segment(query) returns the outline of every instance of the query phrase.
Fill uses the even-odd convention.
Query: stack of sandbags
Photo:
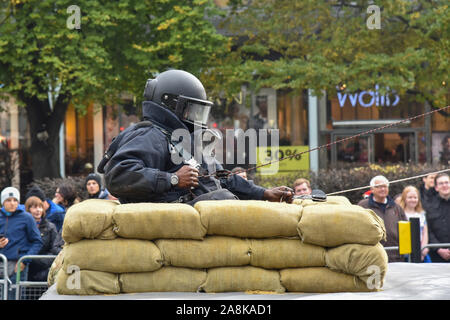
[[[198,202],[194,207],[184,204],[163,204],[145,203],[120,205],[116,202],[101,200],[88,200],[69,208],[63,228],[63,236],[66,242],[66,246],[51,268],[49,283],[56,280],[58,293],[63,294],[108,294],[164,291],[213,292],[239,291],[310,292],[371,291],[381,288],[387,266],[387,256],[379,241],[386,237],[383,222],[370,210],[351,205],[345,197],[332,197],[326,203],[320,203],[304,200],[291,204],[260,201],[248,201],[230,200]],[[374,279],[380,280],[377,286],[368,283]]]

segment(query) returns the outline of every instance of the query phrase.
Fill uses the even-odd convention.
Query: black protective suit
[[[170,144],[166,134],[161,129],[171,133],[176,129],[188,129],[184,123],[171,111],[151,101],[144,101],[143,106],[143,112],[144,120],[149,120],[150,124],[127,132],[123,132],[123,136],[119,143],[117,151],[112,155],[105,167],[105,178],[106,186],[110,193],[119,199],[121,203],[140,202],[184,202],[192,204],[192,199],[209,199],[205,194],[212,192],[212,199],[232,199],[237,197],[244,200],[254,199],[259,200],[263,199],[265,188],[255,185],[252,181],[248,181],[237,175],[231,175],[225,178],[217,179],[213,177],[200,177],[209,174],[207,162],[202,160],[199,181],[201,185],[190,192],[190,190],[173,187],[170,182],[171,174],[179,170],[184,164],[176,164],[172,162]],[[221,166],[216,160],[215,169],[222,170]],[[213,192],[220,189],[228,189],[221,192]]]

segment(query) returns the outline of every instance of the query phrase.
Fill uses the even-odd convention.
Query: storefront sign
[[[282,146],[278,147],[257,147],[257,166],[264,164],[271,163],[270,165],[258,168],[258,172],[264,175],[275,174],[279,172],[307,171],[309,170],[309,152],[301,153],[309,150],[309,146]],[[289,158],[282,161],[277,161],[284,158]]]
[[[358,102],[360,106],[364,107],[379,106],[396,106],[400,100],[399,96],[395,94],[393,102],[391,104],[391,99],[389,94],[382,95],[378,92],[379,86],[375,84],[375,91],[362,91],[358,93],[351,94],[338,92],[337,94],[339,102],[340,107],[344,107],[348,95],[348,97],[352,107],[355,107]],[[389,90],[389,87],[386,88]]]

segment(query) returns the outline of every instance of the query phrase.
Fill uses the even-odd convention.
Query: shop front
[[[312,97],[310,91],[275,90],[267,88],[251,94],[248,125],[252,128],[279,129],[279,151],[278,156],[272,152],[259,160],[258,164],[274,161],[285,156],[331,143],[329,148],[309,153],[309,165],[305,166],[305,161],[294,162],[301,157],[291,157],[289,165],[279,166],[280,172],[361,166],[371,163],[386,164],[432,164],[450,164],[450,112],[438,112],[412,120],[407,119],[432,110],[429,104],[417,101],[415,96],[408,94],[400,96],[394,92],[388,90],[384,95],[378,85],[371,90],[354,93],[338,92],[334,96],[325,94],[321,97]]]
[[[321,136],[329,142],[343,141],[332,145],[328,152],[327,158],[321,166],[343,167],[348,166],[363,165],[369,163],[397,164],[404,163],[443,163],[445,157],[437,156],[442,153],[446,153],[444,145],[438,147],[437,142],[441,143],[450,132],[449,114],[435,113],[431,116],[421,117],[411,121],[405,119],[422,114],[431,110],[427,104],[415,101],[413,96],[407,95],[401,97],[394,93],[382,95],[378,92],[379,89],[377,85],[373,91],[364,91],[351,94],[342,92],[338,92],[336,96],[328,96],[327,103],[325,108],[326,116],[325,130],[320,131]],[[370,133],[365,132],[380,127],[384,128]],[[359,137],[347,140],[343,140],[355,135]],[[393,125],[401,120],[406,120],[400,124]],[[431,145],[435,146],[433,151]]]

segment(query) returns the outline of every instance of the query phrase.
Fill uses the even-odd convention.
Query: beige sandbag
[[[327,198],[326,203],[331,204],[339,204],[348,205],[352,205],[348,198],[344,196],[327,196]]]
[[[348,292],[365,292],[370,291],[365,284],[365,283],[355,276],[330,270],[329,268],[323,267],[308,267],[306,268],[293,268],[280,270],[281,284],[285,287],[287,291],[292,292],[319,293]]]
[[[291,240],[287,239],[262,239],[264,240],[251,239],[251,247],[250,264],[253,266],[269,269],[280,269],[298,267],[302,267],[325,266],[325,248],[304,243],[303,243],[298,239]]]
[[[68,274],[66,270],[62,270],[58,273],[56,287],[58,294],[65,295],[87,295],[110,294],[116,294],[120,293],[120,289],[118,275],[116,274],[104,272],[87,270],[80,270],[74,271]]]
[[[153,242],[146,240],[123,239],[119,238],[112,240],[84,240],[67,245],[65,249],[64,266],[75,265],[82,269],[116,273],[131,272],[140,272],[153,271],[159,269],[162,265],[162,259],[161,252]]]
[[[304,242],[325,247],[334,247],[339,245],[352,243],[374,245],[386,237],[386,233],[383,220],[376,215],[372,210],[363,208],[356,205],[346,205],[328,204],[324,203],[319,205],[305,206],[303,210],[302,217],[298,225],[298,231],[300,236]]]
[[[204,291],[208,293],[217,292],[232,292],[255,291],[270,291],[280,293],[285,291],[284,287],[280,284],[280,277],[278,271],[265,269],[249,266],[243,267],[228,267],[208,269],[206,282],[200,287],[200,291]]]
[[[48,273],[47,280],[47,282],[49,287],[53,285],[56,281],[57,275],[58,273],[61,269],[63,265],[64,259],[65,247],[63,247],[63,248],[56,257],[52,263]]]
[[[207,274],[205,270],[194,269],[173,267],[164,267],[156,271],[139,273],[123,273],[119,275],[119,279],[123,293],[144,292],[196,292],[200,286],[206,279]]]
[[[131,204],[125,204],[118,206],[114,212],[113,217],[116,226],[115,231],[118,236],[125,238],[154,240],[152,239],[201,239],[204,237],[206,230],[201,223],[199,214],[191,205],[176,203],[135,203]]]
[[[72,206],[68,209],[63,222],[62,237],[66,243],[72,243],[84,239],[113,239],[117,237],[113,230],[112,214],[119,202],[113,200],[89,199],[76,204]]]
[[[245,238],[289,237],[299,237],[296,228],[302,212],[302,206],[292,204],[253,200],[220,200],[216,201],[201,201],[196,203],[194,207],[200,214],[202,223],[207,229],[207,234],[214,235],[221,235]]]
[[[202,240],[156,240],[155,242],[162,254],[165,265],[170,265],[179,267],[200,268],[206,268],[230,266],[237,266],[248,265],[250,262],[250,242],[244,239],[220,236],[210,236]]]
[[[357,276],[365,283],[375,285],[382,288],[388,265],[388,258],[386,252],[381,244],[373,245],[346,244],[335,248],[328,249],[325,256],[326,266],[333,270],[339,271]]]
[[[330,204],[334,204],[351,205],[351,202],[344,196],[327,196],[326,202],[322,202],[314,201],[310,199],[294,199],[292,203],[297,204],[299,204],[305,206],[312,205],[316,205],[324,203]]]

